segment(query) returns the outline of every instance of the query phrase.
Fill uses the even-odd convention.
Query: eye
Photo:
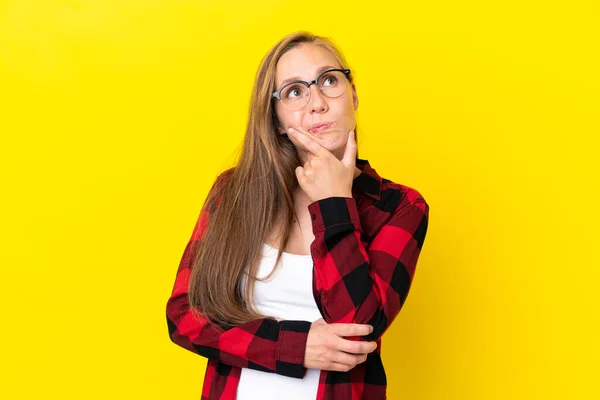
[[[334,73],[330,73],[332,74],[327,74],[322,77],[322,85],[325,86],[330,86],[335,84],[338,80]]]
[[[303,87],[300,85],[289,85],[291,86],[285,88],[284,93],[284,97],[290,99],[294,99],[302,96],[303,94]]]

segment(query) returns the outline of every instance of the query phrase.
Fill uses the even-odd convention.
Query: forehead
[[[282,55],[277,64],[275,77],[276,81],[276,86],[280,86],[284,80],[293,79],[297,79],[309,81],[314,79],[318,74],[320,68],[324,66],[330,66],[336,68],[341,68],[333,54],[322,46],[311,44],[301,44]]]

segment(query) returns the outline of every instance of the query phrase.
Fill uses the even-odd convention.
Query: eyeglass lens
[[[344,73],[340,71],[333,71],[323,74],[319,79],[318,86],[321,92],[328,97],[338,97],[343,94],[347,86],[345,81],[346,79]],[[310,90],[305,84],[299,83],[294,83],[287,86],[281,91],[281,100],[284,104],[286,106],[293,109],[303,107],[308,101],[310,97]]]

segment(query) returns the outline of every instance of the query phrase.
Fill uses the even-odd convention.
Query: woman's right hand
[[[337,323],[327,324],[322,318],[313,322],[311,326],[308,335],[304,363],[304,367],[311,369],[317,369],[333,371],[342,371],[347,372],[355,366],[365,361],[368,354],[375,350],[377,346],[376,342],[370,341],[357,341],[344,339],[343,337],[354,336],[364,336],[372,333],[372,326],[365,324]]]

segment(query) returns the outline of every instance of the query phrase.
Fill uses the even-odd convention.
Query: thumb
[[[354,167],[356,162],[357,147],[355,139],[355,134],[353,129],[349,133],[344,154],[342,159],[342,163],[349,167]]]

